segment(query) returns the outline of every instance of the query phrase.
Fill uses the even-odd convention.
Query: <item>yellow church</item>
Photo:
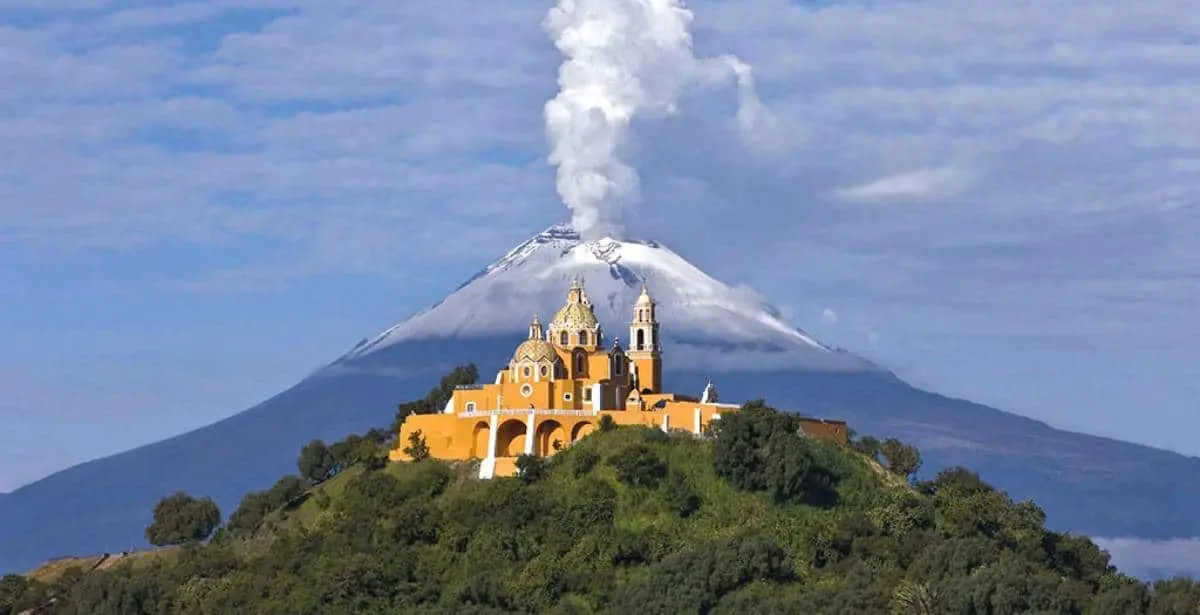
[[[500,370],[492,384],[459,386],[441,413],[409,416],[401,428],[396,448],[389,453],[393,462],[410,459],[404,451],[412,434],[420,430],[432,458],[451,460],[480,459],[480,478],[514,475],[518,455],[551,456],[595,430],[602,416],[610,416],[617,425],[643,425],[669,430],[685,430],[698,435],[723,414],[737,410],[740,405],[719,403],[716,390],[710,382],[699,398],[663,392],[661,350],[656,305],[645,286],[633,307],[627,350],[616,340],[607,348],[605,336],[581,281],[573,279],[564,305],[545,329],[535,314],[526,339],[517,346],[508,364]],[[843,421],[803,420],[803,429],[814,436],[845,442],[847,430]]]

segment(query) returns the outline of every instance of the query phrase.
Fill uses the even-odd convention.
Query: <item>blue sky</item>
[[[0,9],[0,348],[0,492],[58,469],[212,422],[278,392],[351,346],[430,303],[518,241],[569,215],[556,198],[540,111],[556,89],[557,54],[540,25],[548,2],[355,3],[308,0],[156,2],[6,0]],[[643,201],[626,218],[630,230],[662,241],[718,279],[752,287],[819,338],[876,359],[917,385],[991,404],[1063,427],[1199,454],[1196,433],[1200,235],[1200,84],[1200,17],[1188,0],[1028,1],[930,0],[796,4],[781,0],[695,1],[697,53],[734,53],[755,67],[760,97],[775,119],[767,147],[748,152],[729,135],[736,98],[728,90],[685,97],[679,116],[636,124],[629,157],[642,174]]]

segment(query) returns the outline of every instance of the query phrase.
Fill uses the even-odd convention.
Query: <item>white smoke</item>
[[[545,105],[546,124],[553,148],[548,160],[557,167],[557,191],[572,213],[573,226],[587,240],[607,234],[619,235],[622,209],[639,197],[639,173],[620,159],[632,117],[642,114],[673,114],[681,92],[691,84],[716,84],[735,78],[739,89],[738,124],[745,128],[759,121],[764,112],[755,92],[750,67],[732,56],[700,60],[693,55],[690,27],[693,15],[680,0],[559,0],[543,24],[566,59],[559,69],[559,94]]]

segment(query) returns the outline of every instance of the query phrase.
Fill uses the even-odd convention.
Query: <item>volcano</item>
[[[1200,502],[1200,488],[1190,478],[1200,472],[1200,460],[1143,446],[1054,429],[1046,424],[978,404],[917,389],[867,359],[827,346],[791,324],[753,292],[715,280],[663,245],[650,241],[614,240],[583,241],[567,226],[553,226],[511,250],[437,303],[376,336],[367,339],[293,387],[252,408],[198,430],[64,470],[0,498],[0,573],[22,571],[52,557],[120,550],[141,544],[154,505],[163,495],[180,490],[213,497],[227,515],[247,492],[267,488],[281,475],[294,472],[299,447],[315,437],[329,441],[391,423],[397,403],[423,396],[439,376],[460,364],[474,361],[485,375],[507,362],[534,312],[552,313],[572,277],[582,279],[608,338],[620,337],[629,319],[628,309],[645,283],[659,303],[665,384],[670,390],[698,395],[710,379],[720,388],[724,401],[765,397],[772,405],[813,416],[846,420],[860,435],[896,436],[921,448],[926,476],[948,466],[965,465],[1018,499],[1033,499],[1046,511],[1050,527],[1096,536],[1155,539],[1200,536],[1200,519],[1190,513]]]

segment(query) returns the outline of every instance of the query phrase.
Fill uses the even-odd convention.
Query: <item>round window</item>
[[[544,365],[540,367],[540,375],[544,377],[548,375],[548,366]]]
[[[522,371],[523,376],[528,377],[531,375],[531,369],[529,366],[525,366]]]
[[[525,397],[531,397],[533,390],[532,386],[528,384],[524,384],[521,388],[521,394]]]

